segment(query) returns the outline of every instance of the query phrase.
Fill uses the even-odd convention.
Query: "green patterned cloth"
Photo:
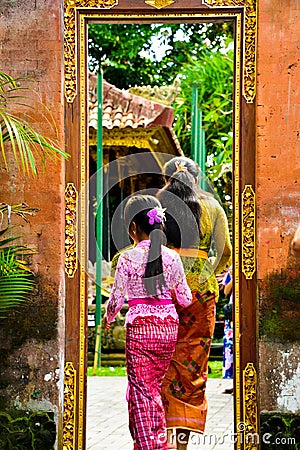
[[[199,249],[209,253],[213,247],[214,254],[213,258],[215,262],[211,263],[211,258],[207,259],[181,256],[184,267],[188,283],[192,290],[198,290],[205,292],[215,293],[217,298],[219,290],[218,283],[215,274],[223,272],[226,267],[230,264],[232,250],[229,233],[227,217],[221,205],[211,196],[200,201],[201,205],[201,219],[200,223],[202,238],[200,242]]]

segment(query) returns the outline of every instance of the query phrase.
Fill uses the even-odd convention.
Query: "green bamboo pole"
[[[201,188],[205,190],[206,185],[205,181],[206,171],[206,155],[205,136],[205,132],[203,128],[203,125],[202,112],[199,108],[198,113],[198,121],[199,143],[199,151],[198,160],[197,162],[201,170],[201,177],[200,182],[199,184]]]
[[[103,74],[101,70],[98,75],[97,86],[98,108],[98,119],[97,142],[97,163],[96,194],[97,204],[96,227],[96,304],[95,327],[96,332],[95,341],[95,352],[97,351],[98,355],[96,356],[97,360],[97,366],[101,367],[101,318],[102,300],[101,293],[102,271],[102,252],[103,230],[103,179],[102,164],[103,160],[102,137],[102,118],[103,112],[102,108],[103,102]],[[97,334],[98,336],[98,343],[97,340]],[[96,349],[96,343],[98,344]]]
[[[192,126],[191,147],[191,155],[193,160],[197,162],[198,160],[199,150],[199,146],[198,121],[198,89],[196,84],[193,84],[192,89]]]
[[[201,186],[202,190],[206,190],[206,165],[207,153],[205,139],[205,131],[202,127],[202,153],[201,151],[202,157],[201,168],[203,175]]]
[[[205,189],[206,185],[205,181],[206,165],[206,156],[205,135],[205,131],[203,130],[202,117],[202,111],[198,107],[198,89],[196,83],[192,87],[192,127],[191,150],[191,154],[192,158],[199,166],[201,170],[201,175],[200,188]]]
[[[93,371],[93,375],[94,377],[97,373],[97,370],[99,358],[99,347],[100,349],[100,355],[101,353],[100,343],[101,337],[101,325],[98,325],[95,329],[96,333],[95,334],[95,347],[94,360]]]
[[[197,119],[197,127],[198,139],[198,143],[197,162],[201,170],[201,178],[202,180],[203,168],[203,143],[202,124],[202,112],[199,108],[198,110]]]

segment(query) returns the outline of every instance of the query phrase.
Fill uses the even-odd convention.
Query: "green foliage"
[[[32,249],[16,243],[20,236],[11,236],[12,227],[8,225],[0,232],[0,318],[5,318],[11,309],[15,308],[27,300],[29,295],[32,293],[35,283],[33,279],[33,275],[29,270],[27,262],[25,258],[29,255],[35,253]],[[4,203],[0,203],[0,213],[3,219],[5,212],[8,216],[8,224],[10,223],[10,216],[11,212],[21,216],[25,221],[29,221],[26,216],[35,214],[38,208],[29,208],[25,203],[10,206]]]
[[[127,375],[125,366],[110,367],[106,366],[103,366],[96,369],[96,376],[125,376]],[[209,378],[222,378],[222,361],[209,361],[209,366],[210,370],[209,374]],[[93,367],[88,367],[87,371],[87,375],[90,376],[94,376],[94,371]]]
[[[54,414],[51,412],[37,412],[11,411],[9,413],[0,412],[0,448],[7,450],[53,450],[56,438],[56,425],[54,419]]]
[[[42,103],[36,99],[36,93],[21,85],[26,81],[22,79],[15,79],[4,72],[0,72],[0,150],[5,167],[9,171],[8,154],[12,155],[17,165],[18,170],[27,175],[37,176],[37,157],[45,167],[46,158],[69,157],[53,140],[43,136],[31,126],[30,122],[36,120],[35,115],[37,111],[43,120],[44,124],[56,126],[50,113]],[[24,246],[12,244],[17,238],[16,236],[4,238],[10,231],[9,225],[11,213],[15,213],[28,222],[27,216],[35,213],[38,209],[30,208],[24,204],[10,206],[5,203],[0,203],[1,227],[4,214],[7,214],[7,226],[0,231],[0,318],[6,317],[9,311],[24,302],[32,292],[34,286],[33,275],[28,269],[26,262],[22,259],[24,255],[34,253]]]
[[[189,64],[183,66],[180,74],[181,84],[181,94],[176,98],[174,106],[175,114],[175,121],[174,128],[185,154],[190,156],[191,128],[191,118],[192,90],[194,84],[198,87],[198,107],[202,112],[202,121],[205,132],[205,141],[207,156],[207,176],[215,187],[224,205],[231,199],[232,145],[233,79],[233,52],[229,51],[225,54],[207,50],[190,60]],[[227,210],[227,215],[231,212]]]
[[[191,57],[197,55],[206,48],[213,48],[217,50],[223,47],[228,35],[232,37],[233,33],[232,23],[227,23],[204,24],[200,23],[170,24],[102,24],[89,25],[89,67],[91,71],[96,72],[102,67],[105,80],[122,89],[127,89],[133,86],[141,86],[145,85],[154,86],[168,85],[173,83],[183,64],[188,63]]]
[[[114,367],[110,366],[111,367],[105,366],[103,366],[96,369],[96,376],[125,376],[127,375],[125,366],[118,366]],[[87,374],[89,376],[94,376],[94,371],[93,367],[88,367]]]
[[[33,290],[35,284],[34,282],[32,273],[26,268],[26,262],[21,258],[29,251],[26,247],[19,245],[10,245],[8,244],[18,238],[13,236],[12,238],[4,240],[0,242],[0,318],[5,317],[11,308],[14,308],[24,302],[28,297],[28,296]]]
[[[295,414],[287,414],[275,412],[265,412],[260,414],[260,436],[265,437],[261,441],[261,450],[300,450],[300,416]]]
[[[230,218],[231,212],[232,168],[232,130],[233,90],[233,51],[226,51],[233,40],[233,31],[231,22],[208,24],[199,23],[171,24],[127,24],[98,24],[89,26],[89,40],[90,70],[95,71],[102,67],[105,80],[125,90],[133,86],[159,86],[172,85],[175,79],[181,79],[181,92],[174,104],[175,119],[174,128],[185,155],[191,156],[191,121],[192,87],[195,83],[199,90],[199,107],[202,111],[204,128],[206,135],[206,149],[208,157],[207,175],[220,197],[227,214]]]
[[[89,51],[90,59],[89,63],[90,69],[94,72],[98,71],[101,67],[103,69],[105,80],[120,88],[127,88],[133,85],[138,85],[151,84],[151,79],[155,77],[155,66],[146,58],[139,55],[141,51],[149,49],[151,38],[153,34],[152,28],[147,25],[113,25],[109,24],[101,25],[89,25]]]
[[[209,371],[208,378],[222,378],[222,361],[220,360],[214,360],[216,361],[209,360],[209,365],[208,363]]]
[[[27,175],[31,173],[33,176],[37,176],[37,158],[39,158],[43,166],[45,166],[46,158],[68,157],[68,154],[61,149],[53,140],[45,137],[37,131],[30,125],[31,113],[38,111],[45,123],[54,125],[50,112],[46,110],[45,106],[38,100],[32,106],[32,95],[35,93],[27,88],[21,86],[23,79],[15,79],[7,74],[0,72],[0,148],[2,156],[6,169],[8,169],[7,152],[11,152],[17,164],[18,170]],[[22,111],[22,118],[19,116]]]

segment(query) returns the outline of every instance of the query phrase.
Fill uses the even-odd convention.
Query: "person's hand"
[[[107,319],[107,315],[105,314],[102,319],[102,323],[105,329],[110,329],[111,327],[111,326]]]
[[[224,276],[226,272],[223,272],[219,274],[216,274],[216,278],[218,283],[219,289],[221,292],[224,288],[224,286],[223,282]]]

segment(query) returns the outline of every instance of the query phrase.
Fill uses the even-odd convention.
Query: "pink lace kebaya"
[[[140,304],[142,303],[135,304],[135,299],[150,299],[145,289],[143,279],[148,256],[148,252],[150,244],[150,240],[144,240],[138,243],[136,247],[121,254],[118,261],[112,291],[106,309],[108,322],[113,321],[120,310],[125,300],[127,294],[129,301],[133,301],[126,316],[126,323],[132,323],[138,317],[154,316],[163,319],[171,317],[178,322],[178,316],[175,307],[173,303],[165,304],[172,301],[172,291],[173,291],[179,304],[184,307],[189,305],[192,300],[192,295],[190,289],[187,284],[181,260],[179,256],[175,251],[162,246],[162,254],[163,270],[165,281],[163,292],[159,294],[157,298],[153,298],[153,304]],[[162,304],[158,303],[162,300]]]

